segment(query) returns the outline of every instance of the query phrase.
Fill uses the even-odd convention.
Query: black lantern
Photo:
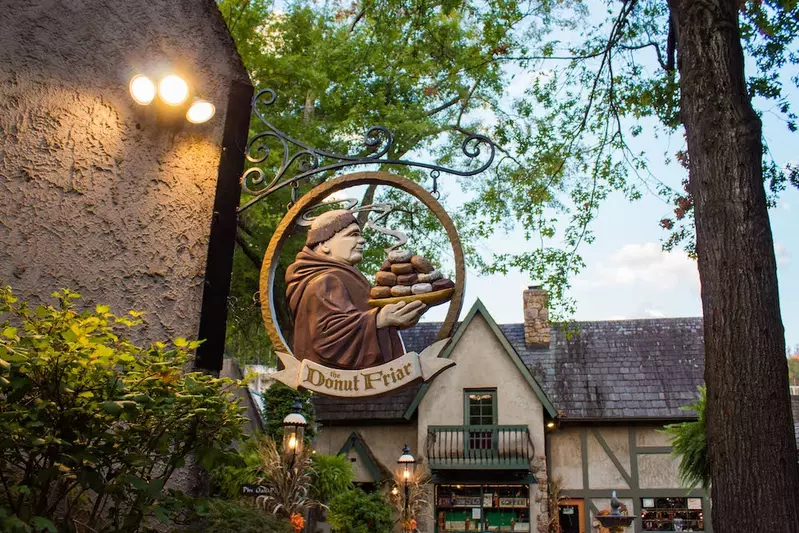
[[[406,486],[412,480],[416,462],[414,458],[411,454],[411,450],[406,444],[403,449],[403,454],[399,457],[398,462],[401,468],[401,474],[403,482]]]
[[[298,400],[292,405],[292,412],[287,415],[283,421],[283,449],[286,456],[291,458],[292,462],[296,455],[303,451],[305,427],[307,426],[307,419],[301,414],[302,408],[302,403]]]
[[[401,468],[401,472],[400,473],[404,487],[404,522],[403,527],[405,531],[410,531],[409,500],[409,485],[413,480],[413,476],[416,464],[415,458],[411,454],[410,448],[405,444],[402,454],[397,461]]]

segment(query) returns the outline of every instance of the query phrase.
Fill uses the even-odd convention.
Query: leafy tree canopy
[[[442,186],[450,197],[472,269],[487,273],[518,269],[544,284],[552,293],[557,318],[574,308],[566,293],[570,278],[583,267],[579,246],[593,240],[591,224],[602,201],[615,191],[634,201],[648,190],[672,204],[660,218],[666,248],[683,245],[693,252],[692,199],[678,168],[675,175],[655,175],[649,167],[654,156],[634,147],[633,138],[643,134],[667,136],[681,133],[674,29],[670,23],[667,3],[661,0],[488,2],[468,0],[401,0],[313,3],[299,0],[276,9],[270,2],[222,0],[218,3],[257,87],[276,89],[279,100],[266,112],[274,126],[313,146],[339,153],[364,154],[363,133],[377,123],[393,130],[396,143],[388,157],[410,156],[456,167],[466,164],[460,145],[466,133],[485,133],[500,145],[499,160],[491,170],[472,178],[441,177]],[[789,79],[783,74],[799,61],[795,44],[799,7],[794,0],[767,0],[741,3],[741,32],[751,61],[749,93],[782,118],[791,132],[797,128],[785,84],[799,84],[797,76]],[[247,211],[242,218],[236,258],[230,346],[233,351],[252,352],[253,345],[268,345],[252,295],[257,291],[257,271],[265,246],[291,197],[285,189]],[[364,202],[391,199],[401,207],[402,217],[391,222],[410,230],[422,253],[446,258],[446,243],[432,218],[404,196],[371,188],[361,192]],[[766,158],[764,165],[772,199],[789,183],[799,186],[797,169]],[[513,229],[521,232],[529,245],[510,253],[492,251],[490,241]],[[686,166],[689,155],[684,148],[662,156]],[[431,187],[428,174],[405,169],[401,172]],[[507,91],[515,78],[529,80],[521,93]],[[367,269],[375,267],[379,253],[373,253]]]

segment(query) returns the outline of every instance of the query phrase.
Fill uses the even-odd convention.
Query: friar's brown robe
[[[317,253],[305,246],[286,271],[287,297],[294,320],[294,356],[300,360],[307,359],[330,367],[344,369],[362,369],[382,364],[402,356],[404,351],[396,328],[377,328],[376,319],[379,309],[368,307],[370,284],[363,274],[353,266]]]

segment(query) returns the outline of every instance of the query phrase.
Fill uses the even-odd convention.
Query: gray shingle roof
[[[383,421],[402,420],[407,409],[415,397],[421,384],[417,384],[393,393],[375,398],[343,399],[321,396],[314,396],[313,401],[317,420],[330,423],[358,420]],[[405,345],[406,351],[415,351],[419,353],[433,342],[441,326],[441,323],[421,323],[413,328],[402,332],[402,338]]]
[[[525,345],[523,323],[499,326],[514,348],[542,386],[564,419],[664,418],[684,418],[691,414],[678,409],[698,398],[697,387],[703,383],[704,361],[702,318],[665,318],[615,321],[577,322],[570,325],[570,335],[562,328],[552,327],[550,349],[529,348]]]
[[[569,326],[570,336],[562,328],[552,327],[550,348],[529,348],[525,345],[523,324],[507,324],[498,326],[502,332],[533,374],[563,419],[663,419],[686,418],[691,414],[678,409],[697,398],[697,387],[703,383],[704,358],[702,318],[665,318],[615,321],[575,322]],[[362,419],[379,420],[400,420],[419,389],[415,387],[376,399],[342,400],[318,397],[314,400],[318,418],[323,421]],[[402,334],[407,350],[420,352],[434,341],[441,323],[421,323]]]

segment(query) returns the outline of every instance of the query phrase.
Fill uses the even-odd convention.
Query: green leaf
[[[2,332],[2,336],[6,338],[12,339],[16,337],[17,332],[17,328],[11,327],[5,327]]]
[[[45,530],[54,533],[58,533],[58,531],[54,524],[48,519],[40,516],[35,516],[31,519],[31,523],[37,531]]]
[[[102,409],[107,413],[115,416],[120,414],[122,412],[123,408],[120,402],[112,401],[106,401],[101,404]]]
[[[180,337],[174,340],[174,345],[180,348],[184,348],[184,347],[188,346],[189,342],[184,338]]]
[[[153,512],[156,517],[161,523],[165,524],[169,524],[169,519],[168,515],[166,511],[163,507],[157,506],[153,508]]]

